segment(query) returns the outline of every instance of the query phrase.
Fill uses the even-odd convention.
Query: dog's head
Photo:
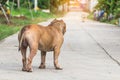
[[[64,21],[63,20],[59,20],[55,19],[50,23],[50,26],[54,26],[60,30],[63,34],[64,35],[66,31],[66,25]]]

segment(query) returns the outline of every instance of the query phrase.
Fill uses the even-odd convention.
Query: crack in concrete
[[[120,62],[110,55],[108,51],[95,39],[86,29],[82,27],[85,32],[91,37],[102,50],[108,55],[110,59],[111,59],[120,66]]]

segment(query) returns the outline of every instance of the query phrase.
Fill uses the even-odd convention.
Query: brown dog
[[[32,71],[32,67],[31,64],[34,56],[35,56],[38,49],[41,50],[41,63],[39,67],[40,68],[45,68],[45,62],[46,52],[49,51],[54,51],[54,65],[56,69],[62,69],[58,63],[58,58],[60,51],[60,49],[63,43],[64,38],[63,37],[63,36],[66,31],[66,25],[63,20],[55,20],[57,19],[53,20],[48,26],[37,25],[33,24],[34,25],[28,25],[22,28],[18,35],[19,45],[19,50],[21,51],[22,57],[23,66],[22,70],[25,71],[31,72]],[[27,59],[26,58],[26,50],[29,45],[30,51],[30,53]]]

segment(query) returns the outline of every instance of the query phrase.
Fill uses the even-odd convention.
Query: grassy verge
[[[108,19],[102,19],[98,21],[110,24],[118,25],[118,19],[113,19],[109,21]],[[93,13],[90,13],[88,17],[88,19],[94,20],[94,18]]]
[[[21,27],[25,26],[23,25],[31,24],[35,24],[40,22],[43,21],[47,20],[51,18],[54,18],[59,17],[50,13],[46,13],[39,10],[40,11],[35,12],[32,10],[30,11],[26,9],[18,9],[16,10],[12,10],[11,12],[12,18],[10,18],[11,24],[0,23],[0,40],[1,40],[15,33],[21,29]],[[21,16],[21,15],[25,17],[21,17],[19,18],[15,16]]]
[[[94,20],[92,19],[94,19],[93,13],[90,13],[87,18],[90,19]]]
[[[6,37],[15,33],[20,29],[19,27],[15,27],[9,26],[8,28],[8,25],[1,25],[0,28],[0,40],[6,38]]]

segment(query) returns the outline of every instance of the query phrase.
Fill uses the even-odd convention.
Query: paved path
[[[63,70],[55,70],[52,61],[53,63],[53,57],[51,52],[50,51],[47,55],[46,69],[38,69],[38,67],[40,63],[40,55],[38,50],[38,54],[35,57],[33,63],[33,67],[34,71],[32,73],[24,72],[21,71],[22,64],[21,61],[21,55],[17,48],[18,44],[17,39],[17,34],[15,34],[5,39],[0,42],[0,80],[120,80],[120,63],[119,65],[120,59],[120,27],[115,26],[113,25],[86,20],[87,21],[83,23],[81,20],[81,13],[79,12],[69,12],[65,17],[61,18],[66,22],[67,26],[67,31],[65,35],[65,41],[62,47],[61,52],[59,59],[59,61],[63,68]],[[47,25],[52,20],[45,22],[39,24]]]

